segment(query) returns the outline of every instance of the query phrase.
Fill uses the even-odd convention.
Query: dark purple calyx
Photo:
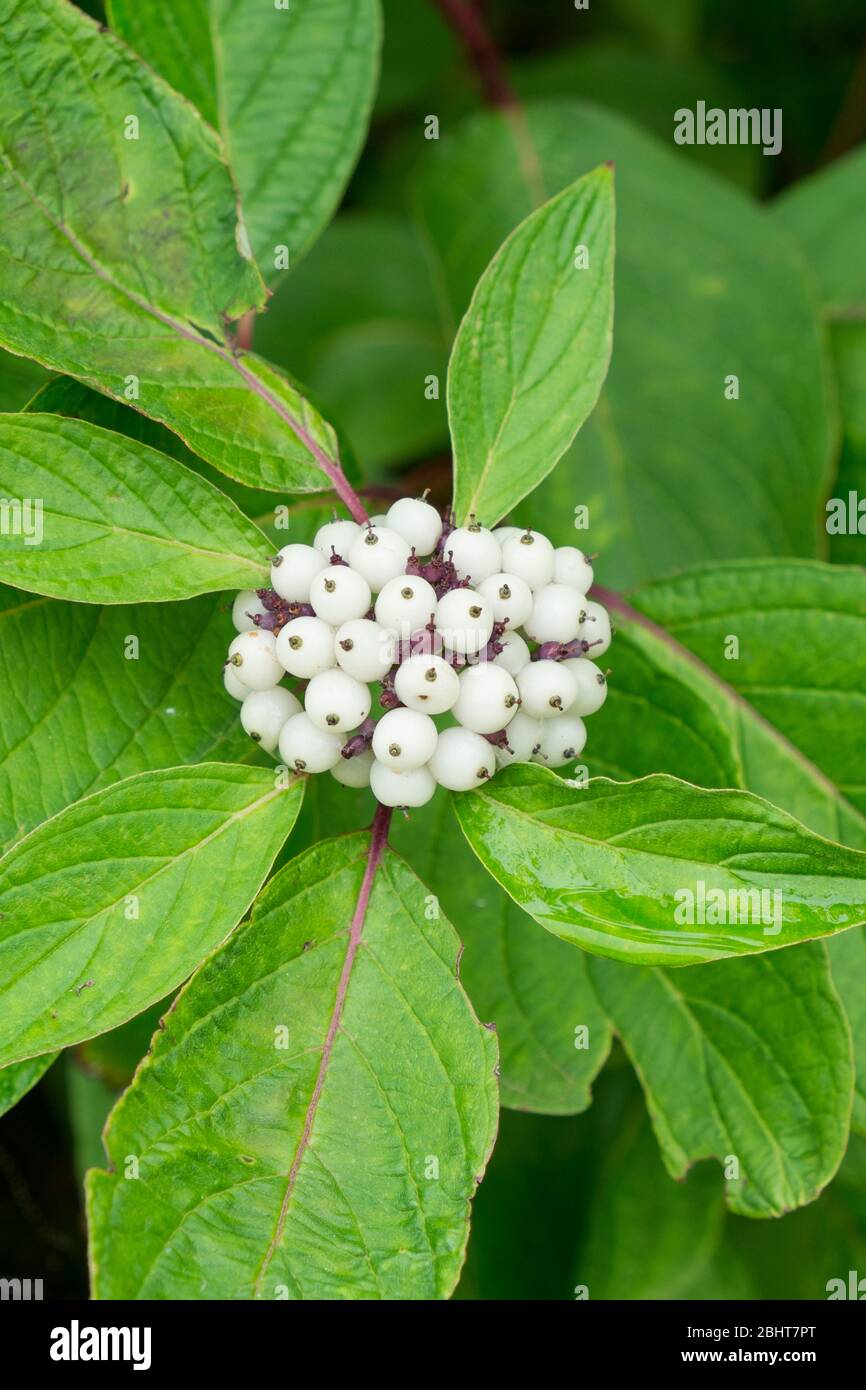
[[[256,591],[266,610],[264,614],[249,615],[256,626],[271,632],[277,635],[285,624],[294,618],[302,616],[314,616],[314,610],[309,603],[290,602],[283,599],[272,590],[262,589]]]
[[[273,589],[267,588],[261,588],[256,591],[258,597],[265,608],[269,611],[274,611],[282,605],[284,601]]]
[[[376,722],[369,716],[341,749],[341,756],[346,759],[350,759],[364,752],[370,747]]]
[[[387,711],[399,707],[402,703],[397,696],[394,687],[395,675],[400,666],[396,665],[383,677],[381,684],[382,688],[379,699],[380,706]]]
[[[507,736],[507,729],[501,729],[501,730],[482,736],[495,747],[511,751]]]
[[[542,643],[531,655],[531,661],[545,660],[562,661],[583,656],[595,644],[580,638],[576,638],[563,644],[553,641]]]
[[[494,623],[489,641],[479,657],[479,661],[493,661],[504,649],[502,638],[507,628],[507,620]]]
[[[431,584],[439,598],[454,588],[469,587],[469,578],[464,579],[460,578],[450,557],[441,553],[437,546],[437,550],[429,561],[421,562],[413,549],[404,571],[410,575],[423,578]]]

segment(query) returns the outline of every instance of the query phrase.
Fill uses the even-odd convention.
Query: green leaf
[[[237,221],[236,194],[216,136],[192,108],[113,36],[64,0],[0,0],[0,77],[4,87],[6,137],[0,147],[0,343],[124,401],[167,425],[215,467],[253,486],[300,491],[327,490],[337,456],[333,432],[281,373],[253,355],[237,353],[229,323],[265,302],[265,288],[248,252],[246,231]],[[74,119],[56,120],[59,110],[74,113]]]
[[[25,1094],[37,1083],[56,1059],[58,1053],[52,1052],[0,1068],[0,1116],[12,1109]]]
[[[279,279],[280,271],[274,268],[277,247],[287,246],[292,267],[328,223],[339,201],[363,143],[376,86],[382,26],[378,0],[292,0],[291,5],[239,5],[230,0],[188,0],[172,9],[172,22],[167,24],[165,7],[157,0],[108,0],[111,27],[196,106],[222,137],[239,190],[252,248],[270,282]]]
[[[728,1167],[726,1195],[730,1210],[753,1217],[776,1215],[813,1200],[834,1174],[846,1150],[854,1069],[846,1017],[831,977],[825,947],[819,943],[793,950],[677,971],[638,969],[593,957],[588,964],[592,983],[638,1074],[666,1167],[673,1178],[682,1178],[695,1161],[712,1156]]]
[[[549,474],[595,405],[606,374],[611,351],[613,308],[614,206],[612,168],[603,166],[572,184],[525,219],[507,239],[480,280],[456,338],[448,373],[448,406],[454,453],[456,517],[463,520],[472,513],[491,526]]]
[[[5,694],[0,706],[0,845],[5,846],[80,797],[136,773],[210,760],[243,761],[262,756],[240,728],[237,704],[224,690],[220,669],[233,631],[226,599],[207,596],[182,605],[97,606],[61,603],[0,588],[0,682]],[[134,658],[129,657],[132,637],[138,642]]]
[[[702,569],[640,588],[629,605],[612,598],[618,632],[611,654],[614,669],[605,706],[591,721],[588,763],[591,771],[623,780],[662,770],[705,786],[740,786],[768,798],[819,834],[866,850],[866,820],[862,790],[866,782],[866,741],[861,736],[866,668],[866,574],[861,570],[801,561],[761,561]],[[834,978],[849,1015],[858,1061],[858,1091],[853,1123],[865,1132],[866,1012],[862,1006],[864,930],[854,929],[828,941]],[[838,756],[838,729],[845,728],[845,756]]]
[[[367,470],[414,459],[447,444],[448,430],[444,400],[427,399],[426,382],[431,375],[444,382],[447,369],[447,346],[420,237],[406,218],[357,211],[339,216],[303,264],[281,288],[268,311],[256,325],[256,341],[261,352],[276,363],[294,368],[328,406],[329,413],[344,426]]]
[[[517,764],[499,774],[487,787],[454,800],[459,821],[477,855],[515,901],[551,932],[591,952],[636,964],[685,965],[780,948],[843,930],[866,921],[866,854],[827,842],[762,799],[741,790],[704,790],[661,774],[625,785],[598,779],[576,789],[545,768]]]
[[[18,499],[20,520],[3,529],[0,551],[0,580],[46,595],[92,603],[175,600],[214,590],[260,587],[267,579],[268,540],[218,489],[176,461],[130,439],[81,421],[27,413],[0,417],[0,492],[5,499]]]
[[[621,586],[707,560],[748,555],[816,555],[834,427],[825,344],[806,268],[787,234],[745,196],[605,110],[559,99],[528,106],[525,126],[501,112],[475,116],[425,155],[414,202],[435,253],[438,281],[454,324],[464,312],[478,277],[505,237],[542,200],[605,160],[616,161],[617,244],[615,353],[599,402],[565,459],[518,515],[562,543],[575,543],[574,507],[588,505],[600,581]],[[725,399],[725,378],[739,376],[739,399]],[[701,490],[698,516],[688,482],[699,473]]]
[[[281,790],[271,771],[215,763],[137,775],[78,802],[32,832],[0,859],[0,976],[3,1005],[0,1026],[0,1065],[70,1045],[124,1022],[171,991],[232,930],[252,902],[296,816],[303,793],[302,783]]]
[[[495,1022],[501,1055],[500,1086],[504,1106],[554,1115],[573,1114],[585,1110],[591,1102],[591,1086],[609,1053],[612,1032],[591,984],[586,956],[548,933],[538,931],[534,922],[493,880],[469,848],[452,811],[449,797],[442,791],[423,816],[415,816],[393,826],[394,843],[438,897],[445,914],[458,925],[465,952],[461,958],[461,979],[480,1018]]]
[[[862,251],[866,225],[866,148],[861,146],[825,169],[788,189],[771,207],[771,216],[800,242],[819,287],[824,307],[831,316],[866,313],[866,268]]]
[[[441,793],[424,815],[394,826],[395,846],[411,861],[450,918],[459,923],[464,947],[460,976],[480,1017],[495,1022],[500,1045],[503,1104],[561,1116],[585,1110],[600,1067],[605,1063],[613,1030],[620,1036],[642,1080],[671,1172],[678,1177],[699,1157],[739,1155],[743,1176],[728,1187],[731,1207],[751,1215],[777,1215],[793,1204],[811,1201],[831,1176],[845,1142],[852,1087],[848,1025],[833,986],[845,995],[844,982],[834,965],[832,984],[823,947],[811,945],[672,973],[597,959],[542,931],[492,880],[468,851]],[[657,690],[647,676],[653,669],[645,662],[634,674],[645,681],[646,709],[628,703],[616,732],[629,733],[624,752],[631,772],[638,741],[633,732],[675,686],[659,672]],[[308,833],[314,837],[339,821],[346,796],[321,778],[309,793],[304,816],[321,803]],[[706,1169],[689,1180],[701,1191],[723,1192],[718,1169]],[[862,932],[853,929],[830,940],[830,951],[855,949],[862,943]],[[673,716],[662,722],[659,737],[677,748],[678,723]],[[682,744],[698,768],[704,743],[697,737]],[[813,1075],[815,1037],[827,1067],[817,1079]],[[604,711],[591,724],[601,721],[621,695],[617,679]],[[848,976],[851,992],[862,994],[855,959]],[[683,690],[676,705],[684,724],[691,713]],[[615,647],[618,674],[622,669],[621,632]],[[705,763],[710,775],[719,768],[714,756]],[[367,808],[353,806],[356,822]],[[764,1118],[761,1125],[751,1123],[755,1111]],[[726,1098],[721,1111],[714,1092]],[[678,1068],[679,1050],[688,1064]],[[720,704],[717,682],[710,689]]]
[[[843,431],[837,472],[825,510],[825,527],[829,535],[829,553],[832,561],[855,564],[866,561],[866,398],[866,323],[841,321],[831,324],[830,331]]]
[[[643,587],[632,598],[633,605],[695,656],[712,675],[716,699],[720,680],[734,694],[742,744],[743,778],[740,784],[779,802],[822,833],[866,848],[866,597],[866,570],[783,560],[705,568]],[[813,781],[821,780],[824,795],[836,801],[836,823],[813,824]],[[784,773],[779,773],[780,755],[788,754]],[[771,743],[779,751],[772,757],[766,756]],[[852,839],[855,824],[860,834]]]
[[[251,922],[203,966],[179,997],[137,1078],[114,1112],[105,1139],[114,1172],[91,1172],[88,1182],[91,1264],[96,1298],[429,1299],[447,1297],[456,1282],[465,1250],[470,1201],[486,1165],[496,1131],[496,1037],[479,1025],[456,978],[458,943],[448,922],[427,912],[426,890],[403,862],[387,850],[376,875],[359,939],[349,930],[368,860],[368,834],[323,842],[293,861],[273,879],[256,905]],[[139,1181],[122,1179],[123,1154],[138,1156]]]
[[[249,517],[262,518],[273,512],[276,506],[290,504],[292,497],[285,492],[271,492],[246,486],[221,473],[191,451],[180,438],[164,426],[119,401],[100,393],[68,376],[55,376],[26,404],[27,413],[51,414],[80,419],[135,440],[175,459],[187,468],[199,473],[234,502]]]
[[[861,929],[842,934],[828,943],[828,950],[834,982],[845,1007],[853,1039],[856,1065],[856,1078],[851,1125],[862,1134],[866,1134],[866,987],[866,933]]]

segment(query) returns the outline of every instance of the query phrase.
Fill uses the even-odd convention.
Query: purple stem
[[[483,19],[477,0],[434,0],[439,9],[460,38],[479,75],[486,100],[493,106],[508,109],[517,106],[517,100],[511,86],[503,59]]]

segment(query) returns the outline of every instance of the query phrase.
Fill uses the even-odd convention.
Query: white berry
[[[563,546],[557,548],[554,553],[554,583],[571,586],[583,595],[587,594],[593,583],[594,575],[592,566],[583,552],[576,547]]]
[[[520,536],[523,532],[523,528],[511,525],[504,525],[494,529],[492,533],[502,547],[506,541],[514,536]]]
[[[409,709],[432,715],[444,713],[453,707],[460,692],[460,681],[456,671],[447,661],[436,655],[419,654],[410,657],[399,666],[395,676],[394,689],[398,698]]]
[[[518,632],[507,630],[499,640],[502,646],[502,651],[495,656],[493,664],[503,667],[514,677],[530,661],[531,657],[529,648],[525,640]]]
[[[325,557],[313,547],[305,544],[290,544],[281,548],[274,560],[271,569],[271,585],[280,597],[290,602],[309,602],[310,587],[312,580],[327,564]]]
[[[480,735],[467,728],[452,727],[444,730],[440,735],[429,765],[430,771],[438,784],[452,791],[463,791],[475,788],[494,775],[496,766],[495,748]]]
[[[513,677],[503,668],[489,662],[465,668],[459,677],[460,691],[457,701],[453,708],[454,717],[465,727],[479,734],[493,733],[505,727],[513,718],[519,707],[520,699],[517,686]]]
[[[228,659],[241,683],[251,690],[265,690],[274,686],[283,678],[284,672],[275,653],[275,639],[273,634],[266,630],[257,628],[237,636],[230,645]]]
[[[382,805],[394,807],[420,807],[430,801],[436,790],[436,781],[427,767],[419,767],[409,771],[400,772],[378,761],[374,761],[370,772],[370,784],[374,795]]]
[[[587,654],[593,658],[601,655],[608,650],[612,637],[610,620],[608,612],[601,604],[585,598],[582,602],[583,614],[577,636],[591,644]]]
[[[372,619],[358,618],[342,624],[335,634],[335,652],[337,662],[341,669],[357,680],[367,682],[380,681],[396,661],[395,636]]]
[[[442,521],[437,510],[423,499],[401,498],[392,504],[387,514],[387,526],[397,532],[419,556],[430,555],[435,548],[442,532]]]
[[[513,762],[528,762],[541,744],[544,721],[530,717],[521,708],[510,722],[507,729],[507,748],[495,748],[496,761],[501,767]]]
[[[276,640],[276,656],[286,671],[298,678],[307,679],[334,666],[336,661],[333,629],[319,617],[303,616],[288,622],[281,630]]]
[[[406,639],[415,631],[423,630],[431,619],[435,620],[438,604],[436,593],[432,585],[423,578],[403,574],[385,584],[378,596],[375,606],[376,619],[384,627],[395,632],[399,637]]]
[[[449,591],[440,599],[437,616],[437,628],[442,637],[445,647],[459,654],[477,655],[487,644],[491,635],[494,621],[491,605],[482,595],[469,588],[457,588]]]
[[[227,692],[234,700],[243,701],[250,693],[250,688],[244,685],[236,673],[236,668],[228,662],[224,668],[223,677],[224,685]]]
[[[544,719],[551,718],[563,712],[571,706],[577,693],[575,680],[563,663],[549,660],[531,662],[520,671],[515,679],[525,713],[535,718]]]
[[[588,716],[598,711],[606,700],[608,687],[605,673],[592,661],[586,656],[565,661],[562,665],[570,671],[575,681],[577,693],[569,709],[569,713],[580,716]]]
[[[582,719],[578,716],[569,713],[544,721],[540,747],[532,760],[554,768],[560,767],[580,756],[586,742],[587,732]]]
[[[444,545],[445,554],[449,555],[460,578],[470,578],[475,586],[502,569],[502,554],[500,544],[491,531],[471,522],[469,526],[455,528],[448,536]]]
[[[366,579],[372,591],[378,593],[388,581],[404,573],[406,565],[410,557],[410,547],[403,537],[389,527],[371,525],[363,527],[349,547],[348,564]]]
[[[233,625],[238,633],[243,633],[256,627],[252,616],[262,616],[267,610],[255,591],[247,590],[239,592],[233,603],[232,614]]]
[[[377,722],[373,735],[372,746],[375,757],[380,762],[398,771],[408,771],[419,767],[428,762],[436,746],[438,732],[432,719],[426,714],[406,708],[397,708],[388,712]]]
[[[355,729],[366,719],[370,711],[372,697],[369,687],[341,670],[335,669],[320,673],[310,680],[304,696],[304,706],[312,722],[319,728],[341,732]]]
[[[302,712],[291,717],[282,728],[279,739],[279,754],[284,764],[295,772],[319,773],[332,769],[340,759],[343,740],[342,735],[322,730],[314,724],[306,713]]]
[[[519,535],[508,538],[502,546],[502,569],[521,578],[534,590],[552,582],[554,573],[554,548],[549,540],[540,533],[530,530],[524,530]]]
[[[337,763],[331,768],[331,775],[341,784],[348,787],[358,789],[368,786],[370,782],[370,775],[374,760],[372,752],[368,749],[350,758],[341,757]]]
[[[507,629],[516,628],[524,624],[532,611],[533,601],[532,591],[523,579],[507,573],[499,572],[487,578],[478,585],[479,592],[490,602],[495,622],[505,622]]]
[[[524,624],[524,629],[530,638],[540,643],[555,641],[563,643],[569,642],[577,636],[584,599],[575,589],[567,585],[551,583],[535,591],[532,609]]]
[[[371,608],[372,596],[369,584],[362,575],[346,565],[336,565],[328,567],[315,576],[310,587],[310,602],[317,616],[335,627],[352,619],[363,617]]]
[[[361,529],[357,522],[349,520],[335,520],[324,525],[317,531],[313,542],[314,548],[322,554],[328,563],[332,563],[332,551],[346,561],[349,548]]]
[[[301,704],[294,695],[284,687],[278,686],[267,690],[253,691],[246,696],[241,707],[240,715],[241,723],[246,733],[266,751],[271,753],[276,749],[282,727],[288,719],[301,711]]]

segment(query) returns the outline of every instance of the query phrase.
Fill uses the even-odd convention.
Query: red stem
[[[518,106],[517,98],[511,86],[502,55],[486,24],[477,4],[470,0],[433,0],[461,40],[479,75],[485,99],[489,104],[504,109],[512,109]]]
[[[379,804],[374,817],[371,833],[371,840],[367,863],[350,930],[350,941],[354,939],[359,942],[363,929],[364,921],[376,873],[387,845],[388,834],[393,813],[392,808]]]

